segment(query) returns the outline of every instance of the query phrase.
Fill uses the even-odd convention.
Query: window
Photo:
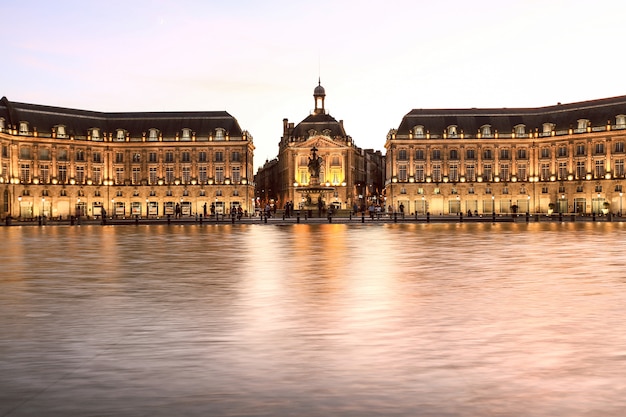
[[[405,149],[400,149],[398,152],[398,160],[404,161],[408,159],[407,154],[407,150]],[[336,164],[332,164],[334,165],[338,165],[338,163]],[[337,158],[338,160],[338,157]]]
[[[509,190],[508,187],[503,187],[502,190],[502,194],[509,194]]]
[[[172,184],[174,181],[174,171],[173,167],[166,167],[165,174],[165,182],[168,184]]]
[[[39,168],[39,179],[40,183],[45,184],[49,183],[49,165],[45,164],[47,165],[40,165]]]
[[[220,128],[217,128],[216,131],[215,136],[215,140],[217,141],[221,141],[225,140],[225,133],[224,129]]]
[[[198,161],[201,162],[207,162],[207,152],[205,151],[200,151],[198,154]]]
[[[433,160],[440,160],[441,158],[441,152],[439,149],[435,149],[431,151],[433,152],[432,153],[431,158]]]
[[[541,147],[541,158],[550,158],[550,153],[551,155],[550,148],[546,147],[543,147],[542,149]]]
[[[415,159],[418,160],[424,160],[425,158],[424,150],[422,149],[417,149],[415,152]]]
[[[182,133],[181,140],[184,141],[190,141],[191,139],[191,129],[187,128],[182,129]]]
[[[133,152],[132,159],[133,163],[139,163],[141,160],[141,154],[137,152],[135,152],[134,154]]]
[[[185,184],[189,184],[191,179],[191,168],[188,166],[186,166],[182,168],[182,182]]]
[[[435,182],[441,182],[441,165],[439,164],[433,164],[432,169],[432,180]]]
[[[483,180],[488,181],[492,181],[492,165],[490,164],[483,164]]]
[[[141,169],[138,167],[133,167],[132,170],[132,174],[131,181],[133,185],[139,184],[141,179]]]
[[[407,181],[407,166],[406,164],[402,164],[398,166],[398,180],[402,182]]]
[[[550,135],[552,132],[555,126],[553,123],[543,123],[543,125],[542,132],[544,136],[546,135]]]
[[[241,178],[240,167],[232,167],[232,180],[235,184],[240,182],[241,180]]]
[[[493,159],[492,150],[488,148],[483,150],[483,159],[489,160]]]
[[[484,137],[490,137],[492,136],[491,129],[491,125],[484,125],[480,127],[481,131],[481,135]]]
[[[65,126],[61,125],[57,125],[59,126],[56,126],[56,137],[59,138],[65,138],[67,137],[66,133],[66,129]]]
[[[122,129],[118,129],[116,135],[116,141],[125,141],[125,131]]]
[[[415,165],[415,180],[419,182],[423,182],[424,180],[424,165],[422,164],[419,164]]]
[[[615,159],[614,162],[614,175],[619,178],[624,177],[624,159]]]
[[[527,150],[524,148],[522,148],[517,150],[517,159],[527,159]]]
[[[157,168],[155,167],[150,167],[149,170],[149,183],[152,185],[157,184],[158,177],[157,176]]]
[[[30,164],[21,164],[20,167],[20,181],[23,183],[29,183],[31,179],[30,174]]]
[[[594,153],[595,155],[599,155],[604,154],[604,143],[596,143],[594,147]]]
[[[28,135],[29,131],[29,127],[27,122],[20,122],[19,125],[19,134],[22,135]]]
[[[617,115],[616,118],[616,127],[620,129],[626,128],[626,115]]]
[[[123,163],[124,161],[124,156],[123,152],[116,152],[115,155],[115,162],[118,163]]]
[[[457,135],[457,126],[455,125],[450,125],[449,127],[448,125],[447,132],[449,137],[456,137]]]
[[[510,177],[510,175],[509,164],[501,164],[500,167],[500,177],[502,181],[509,181]]]
[[[205,166],[200,166],[199,169],[199,177],[198,179],[201,184],[203,184],[207,182],[207,167]]]
[[[117,167],[115,170],[115,183],[119,185],[123,184],[124,180],[124,168],[122,167]]]
[[[586,176],[587,171],[586,168],[586,162],[584,161],[577,161],[576,164],[576,178],[579,179],[584,179]]]
[[[76,150],[75,156],[75,160],[78,162],[84,162],[85,160],[85,154],[83,150]]]
[[[84,166],[77,166],[76,169],[76,177],[75,179],[77,184],[84,184],[85,180],[85,170]]]
[[[458,164],[454,163],[449,165],[449,180],[453,182],[458,182],[459,178],[458,168]]]
[[[191,158],[190,157],[190,152],[188,151],[183,151],[181,154],[182,162],[186,162],[186,163],[190,162]]]
[[[596,160],[595,163],[595,168],[594,170],[595,178],[600,178],[604,177],[605,173],[604,169],[605,165],[604,160]]]
[[[466,180],[470,182],[474,182],[476,179],[475,165],[473,163],[471,164],[466,164],[466,168],[465,170],[466,176]]]
[[[39,151],[39,159],[42,160],[50,160],[50,150],[47,148],[40,148]]]
[[[514,125],[514,129],[516,137],[522,137],[526,135],[525,128],[526,126],[522,124],[519,124],[515,126]]]
[[[20,159],[31,159],[31,148],[29,147],[21,147],[20,150]]]
[[[57,167],[58,171],[58,179],[59,183],[63,184],[67,182],[67,166],[65,165],[60,165]]]
[[[99,167],[93,167],[92,170],[92,180],[94,184],[101,184],[101,168]]]
[[[548,181],[550,178],[550,164],[548,163],[542,163],[541,166],[541,180],[544,181]]]
[[[561,145],[563,146],[559,146],[557,152],[558,157],[567,157],[568,155],[567,146]]]
[[[577,185],[576,190],[577,193],[581,193],[584,192],[584,187],[581,185]]]
[[[94,163],[101,163],[102,161],[102,156],[101,152],[97,151],[94,151],[92,154],[92,159]]]
[[[149,156],[149,162],[152,163],[156,163],[157,161],[157,153],[155,152],[150,152],[148,156]]]
[[[100,134],[100,130],[98,128],[94,128],[92,129],[91,130],[91,137],[92,141],[101,141],[102,139]]]
[[[174,161],[174,156],[173,152],[169,151],[165,153],[165,163],[173,163]]]
[[[452,160],[457,160],[459,159],[458,154],[458,150],[454,149],[451,149],[449,153],[449,158]]]
[[[466,159],[470,160],[474,160],[476,159],[475,150],[473,149],[467,149],[466,152]]]
[[[507,160],[511,159],[510,158],[510,150],[508,149],[500,149],[500,159]]]
[[[587,119],[579,119],[577,122],[577,130],[578,132],[582,132],[586,131],[588,126],[589,126],[589,120]]]
[[[60,161],[67,161],[68,157],[67,149],[59,149],[57,155],[57,160]]]
[[[222,162],[224,161],[223,152],[221,151],[216,151],[214,154],[215,163],[216,162]]]
[[[548,194],[548,188],[547,186],[543,186],[541,190],[542,194]]]
[[[617,141],[619,142],[615,142],[614,148],[614,152],[617,153],[623,153],[624,151],[624,142],[622,141]]]
[[[151,128],[150,130],[149,128],[148,141],[154,142],[152,141],[158,141],[159,139],[159,133],[157,129],[153,128]]]
[[[8,158],[8,154],[9,154],[8,150],[8,146],[4,145],[2,147],[2,157],[7,158]]]
[[[517,166],[517,178],[521,181],[526,181],[527,179],[527,168],[526,164],[522,164],[518,163]]]
[[[232,153],[231,151],[231,162],[241,162],[241,153],[237,151],[233,151]],[[340,160],[339,156],[333,156],[332,161],[332,165],[336,166],[340,165]]]
[[[564,180],[567,179],[568,174],[567,163],[568,162],[559,162],[558,171],[558,177],[560,180]]]
[[[586,154],[585,149],[585,145],[581,143],[577,144],[576,145],[576,156],[583,156]]]
[[[475,190],[474,187],[469,187],[468,190],[468,194],[475,194]]]
[[[595,188],[595,192],[599,193],[602,192],[602,188],[603,189],[601,185],[596,185]]]
[[[416,138],[422,138],[424,135],[424,126],[420,125],[418,125],[414,127],[414,134]]]
[[[224,180],[224,168],[222,167],[216,167],[215,170],[215,181],[218,183],[222,183]]]

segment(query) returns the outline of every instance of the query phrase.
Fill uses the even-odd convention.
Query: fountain
[[[302,204],[302,209],[307,211],[310,217],[316,211],[319,218],[325,208],[325,194],[334,191],[334,187],[325,186],[321,185],[319,177],[320,173],[320,169],[323,161],[321,157],[317,154],[317,150],[314,146],[311,150],[312,155],[309,157],[308,168],[310,175],[310,180],[308,186],[299,187],[298,190],[301,194],[304,200]]]

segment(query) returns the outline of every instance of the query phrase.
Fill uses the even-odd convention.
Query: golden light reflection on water
[[[622,223],[528,224],[432,224],[346,225],[339,224],[279,226],[264,225],[0,228],[0,318],[0,415],[18,414],[76,415],[169,415],[184,408],[187,415],[386,415],[520,416],[586,415],[621,416],[625,408],[626,325],[622,319],[626,303],[624,261],[626,229]]]

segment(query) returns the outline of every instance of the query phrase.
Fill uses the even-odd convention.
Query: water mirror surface
[[[624,270],[626,223],[485,224],[292,225],[0,227],[0,416],[313,416],[623,416],[626,411],[626,274]]]

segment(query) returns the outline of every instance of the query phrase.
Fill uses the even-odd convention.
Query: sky
[[[625,6],[624,0],[382,0],[265,0],[194,0],[106,0],[0,0],[4,36],[0,37],[0,94],[12,101],[107,112],[227,110],[254,137],[255,169],[277,155],[284,117],[297,124],[314,110],[313,91],[319,80],[326,91],[325,109],[343,125],[358,147],[383,151],[388,130],[398,127],[404,115],[415,108],[468,108],[537,107],[626,95]]]

